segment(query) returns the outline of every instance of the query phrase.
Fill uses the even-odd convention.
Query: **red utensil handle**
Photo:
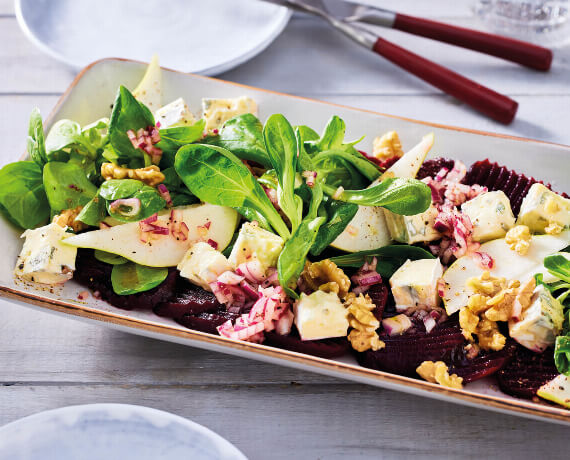
[[[491,34],[421,18],[396,13],[395,21],[392,27],[399,30],[481,52],[514,62],[524,66],[543,71],[550,70],[553,55],[551,50],[529,43],[497,35]]]
[[[384,57],[390,61],[443,91],[453,96],[493,119],[508,125],[513,119],[518,108],[518,103],[508,97],[494,91],[460,75],[442,66],[404,49],[382,38],[378,38],[373,47],[373,51]]]

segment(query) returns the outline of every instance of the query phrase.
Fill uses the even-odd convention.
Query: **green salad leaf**
[[[168,275],[168,269],[144,266],[131,262],[113,265],[111,275],[111,281],[114,292],[119,295],[129,295],[147,291],[159,285],[165,280]]]
[[[167,188],[170,194],[172,200],[172,204],[174,207],[193,204],[199,202],[198,198],[191,193],[179,177],[174,167],[170,167],[163,170],[162,171],[165,177],[163,183]]]
[[[162,170],[174,166],[174,161],[177,150],[182,146],[193,143],[199,140],[203,137],[205,126],[205,119],[200,119],[197,122],[190,126],[183,126],[160,129],[160,140],[155,146],[163,150],[163,153],[160,164]]]
[[[107,214],[106,204],[106,200],[98,194],[94,197],[85,205],[76,218],[76,220],[80,221],[88,225],[93,226],[97,226],[106,218]]]
[[[42,179],[42,167],[35,161],[21,161],[8,164],[0,170],[0,210],[15,224],[26,229],[32,229],[47,221],[50,215],[50,209]]]
[[[141,150],[133,146],[127,135],[128,130],[136,131],[142,128],[146,128],[154,125],[154,117],[148,108],[143,104],[137,101],[129,90],[123,86],[120,86],[114,104],[109,125],[109,140],[114,150],[106,150],[104,154],[107,159],[121,165],[126,165],[130,168],[138,168],[150,165],[150,157]]]
[[[217,137],[212,138],[213,143],[228,150],[240,159],[252,161],[257,163],[265,168],[271,168],[272,164],[266,150],[263,134],[263,127],[259,119],[252,114],[248,113],[234,117],[224,123]]]
[[[330,260],[340,267],[348,267],[359,268],[366,262],[370,262],[373,257],[377,257],[378,261],[377,268],[377,272],[383,276],[388,278],[392,276],[394,272],[406,262],[406,260],[431,259],[436,257],[421,247],[401,244],[385,246],[377,249],[356,252],[340,256],[332,257]]]
[[[119,255],[100,250],[94,250],[94,257],[99,261],[113,265],[120,265],[128,263],[128,259],[125,258]]]
[[[326,184],[325,191],[329,196],[334,196],[337,200],[365,206],[381,206],[397,214],[404,215],[416,215],[426,210],[431,203],[431,192],[429,187],[424,183],[415,179],[393,178],[389,178],[371,187],[360,190],[345,190],[340,193],[335,193],[338,191]]]
[[[285,239],[289,238],[290,233],[287,227],[269,200],[262,187],[243,163],[229,151],[218,146],[199,144],[191,144],[181,148],[176,155],[175,166],[176,171],[189,190],[202,201],[217,205],[232,207],[249,219],[261,217],[260,223],[268,223],[279,235]]]
[[[60,120],[53,125],[48,134],[46,140],[46,144],[47,156],[49,161],[64,161],[75,153],[87,161],[94,162],[102,152],[108,141],[108,137],[106,133],[109,123],[108,119],[104,118],[82,128],[77,122],[71,120],[65,119]]]
[[[296,283],[304,267],[307,255],[316,238],[320,227],[325,221],[325,217],[315,217],[317,218],[306,217],[301,223],[291,237],[285,244],[283,249],[278,259],[277,267],[279,280],[280,284],[286,292],[289,297],[296,299],[299,297],[294,290],[295,286],[291,283]]]
[[[47,161],[46,149],[44,137],[43,122],[38,108],[34,108],[30,116],[29,122],[27,142],[27,150],[32,160],[42,167]]]
[[[323,251],[342,233],[358,211],[358,205],[350,203],[346,203],[334,200],[327,196],[325,196],[322,207],[327,216],[327,220],[320,228],[314,244],[310,251],[312,255],[317,256]]]
[[[292,127],[283,115],[279,114],[274,114],[267,121],[263,130],[263,134],[265,142],[266,150],[276,174],[278,182],[277,192],[278,204],[291,223],[293,233],[299,225],[302,219],[302,201],[300,197],[295,194],[295,184],[297,165],[298,150],[296,137]]]
[[[375,165],[360,154],[355,155],[340,149],[331,149],[319,153],[314,156],[313,160],[319,170],[319,164],[326,164],[325,160],[336,159],[340,159],[349,164],[370,181],[374,180],[380,176],[380,172],[377,166]]]
[[[165,207],[166,203],[155,188],[145,185],[142,181],[131,179],[112,179],[104,182],[98,192],[99,196],[105,200],[107,211],[109,215],[123,222],[132,222],[139,221],[148,217],[161,210]],[[128,199],[133,198],[140,200],[140,212],[131,215],[132,207],[122,206],[115,208],[111,204],[120,199]]]
[[[97,193],[97,187],[88,180],[83,169],[73,163],[67,163],[51,161],[44,166],[43,173],[43,182],[50,207],[54,213],[67,209],[73,208],[86,205]]]

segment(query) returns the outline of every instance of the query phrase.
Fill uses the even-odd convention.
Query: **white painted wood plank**
[[[261,54],[246,64],[221,76],[226,79],[274,90],[293,93],[332,94],[440,94],[437,90],[367,50],[359,47],[315,19],[294,18],[283,34]],[[561,52],[551,72],[547,73],[536,72],[488,56],[390,30],[385,30],[382,35],[426,57],[430,58],[498,91],[514,95],[551,94],[569,94],[568,76],[570,72],[570,47]],[[73,75],[72,70],[43,54],[26,40],[13,18],[0,18],[0,42],[12,45],[0,47],[0,61],[4,64],[0,70],[0,92],[62,92],[68,85]],[[457,20],[458,25],[465,22]]]
[[[14,13],[14,0],[0,0],[0,15],[13,15]]]
[[[121,386],[95,385],[0,386],[0,424],[40,411],[68,405],[92,403],[124,403],[144,405],[175,413],[207,426],[232,442],[252,460],[295,459],[399,459],[403,458],[426,459],[460,458],[466,460],[491,458],[504,459],[567,459],[567,427],[552,425],[474,409],[461,409],[454,405],[357,385],[290,385],[242,386],[234,384],[212,387],[178,385],[170,387],[156,386],[133,386],[126,378]]]
[[[245,385],[271,383],[288,384],[293,381],[304,383],[343,383],[339,380],[293,369],[257,362],[124,333],[103,327],[57,316],[0,301],[1,320],[0,325],[0,360],[2,370],[0,374],[0,385],[35,382],[54,384],[67,384],[72,382],[113,384],[120,385],[124,383],[144,385],[197,385],[234,384]]]

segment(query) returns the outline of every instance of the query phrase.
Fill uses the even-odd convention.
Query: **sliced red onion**
[[[212,248],[217,250],[218,248],[218,243],[215,241],[211,239],[208,239],[207,242]]]
[[[435,320],[435,319],[430,316],[426,316],[423,320],[424,326],[425,328],[427,333],[431,332],[433,329],[437,324]]]
[[[158,215],[159,214],[155,213],[154,214],[147,218],[140,221],[141,223],[148,224],[155,222],[158,220]]]
[[[473,253],[473,256],[479,266],[484,269],[492,269],[494,266],[494,260],[488,253],[484,252],[479,252],[477,251]]]
[[[160,184],[156,187],[160,195],[166,202],[167,207],[171,207],[173,203],[171,197],[171,196],[167,188],[164,184]]]
[[[248,295],[251,299],[255,300],[258,299],[260,295],[259,294],[247,281],[243,280],[239,283],[246,295]]]
[[[256,284],[262,283],[266,279],[262,264],[257,259],[253,259],[239,265],[236,270],[237,273],[245,277],[247,281]]]
[[[204,226],[206,229],[210,229],[211,223],[211,221],[207,221],[204,225]]]
[[[125,217],[133,217],[139,214],[141,209],[141,201],[137,198],[129,198],[127,199],[120,199],[113,201],[110,205],[110,210],[115,213],[119,214]]]
[[[217,277],[217,281],[220,283],[230,285],[238,285],[244,280],[244,276],[240,276],[235,273],[231,271],[225,271]]]
[[[382,325],[385,331],[391,336],[400,335],[412,326],[412,323],[408,316],[404,314],[400,314],[393,317],[384,319],[382,321]]]
[[[294,314],[288,309],[279,319],[275,324],[275,330],[277,334],[284,335],[288,335],[291,331],[292,326],[294,319]]]
[[[169,233],[169,228],[166,226],[151,224],[150,224],[152,228],[151,233],[159,235],[168,235]]]

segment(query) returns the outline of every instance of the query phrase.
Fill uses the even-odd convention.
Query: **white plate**
[[[158,459],[179,460],[247,460],[245,456],[234,446],[222,437],[203,426],[167,412],[141,406],[118,404],[90,404],[92,405],[71,406],[39,413],[13,422],[0,428],[0,458],[14,460],[85,460],[118,459],[154,460]]]
[[[31,41],[43,51],[73,67],[80,68],[96,60],[111,56],[148,61],[154,52],[158,54],[163,65],[189,72],[212,75],[224,72],[252,58],[266,48],[280,33],[286,25],[291,14],[287,9],[256,0],[80,0],[16,0],[16,14],[20,26]]]
[[[337,360],[329,360],[261,345],[237,341],[184,328],[170,319],[158,317],[149,311],[125,311],[90,297],[85,301],[77,301],[78,293],[85,289],[72,281],[57,290],[39,290],[13,278],[14,265],[22,244],[19,231],[0,218],[0,237],[4,250],[0,263],[0,294],[18,303],[75,317],[128,332],[307,370],[382,387],[469,405],[570,424],[570,411],[547,403],[527,401],[507,396],[488,381],[475,382],[460,390],[446,388],[420,380],[360,367],[350,355]],[[568,172],[570,147],[525,139],[430,124],[272,92],[214,79],[165,70],[163,76],[165,102],[182,96],[191,108],[198,113],[202,97],[236,97],[242,95],[250,96],[258,102],[261,120],[265,120],[272,113],[283,113],[293,125],[306,124],[319,131],[323,128],[330,116],[336,114],[346,121],[348,139],[356,139],[365,134],[362,149],[370,151],[373,137],[389,130],[399,131],[405,150],[411,147],[428,132],[434,132],[436,141],[431,156],[452,156],[469,164],[489,156],[495,161],[552,183],[557,190],[568,191],[570,187]],[[92,64],[81,73],[62,97],[46,124],[47,128],[60,118],[71,118],[83,125],[108,114],[118,86],[122,84],[133,89],[146,69],[143,63],[108,58]]]

